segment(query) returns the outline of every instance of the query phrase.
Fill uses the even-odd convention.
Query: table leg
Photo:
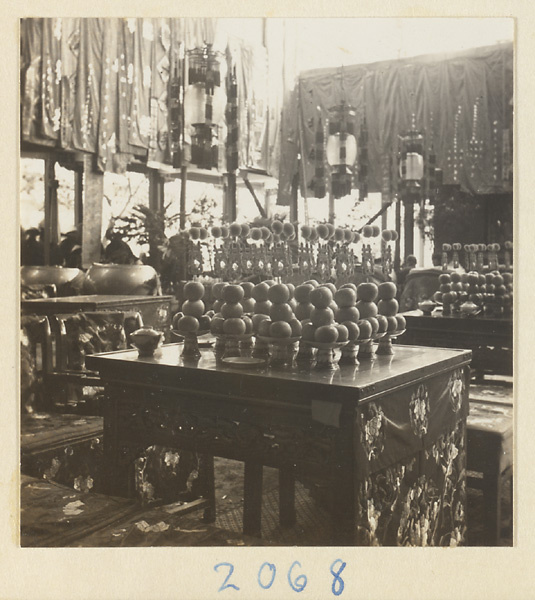
[[[295,499],[295,477],[293,469],[289,468],[281,468],[279,471],[279,520],[281,527],[292,527],[296,522]]]
[[[253,461],[245,461],[244,468],[244,499],[243,534],[261,538],[261,520],[263,464]]]
[[[345,470],[339,469],[335,474],[333,489],[334,498],[333,503],[333,544],[339,546],[353,546],[356,542],[356,498],[353,478],[354,474],[349,470]]]
[[[202,484],[204,498],[209,502],[209,506],[205,510],[203,514],[203,520],[208,523],[215,523],[216,515],[215,484],[214,457],[209,455],[202,456],[202,461],[204,466],[203,471],[203,486]]]

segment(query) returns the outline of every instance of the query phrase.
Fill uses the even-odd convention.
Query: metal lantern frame
[[[357,160],[358,152],[356,133],[356,110],[343,100],[340,104],[329,109],[328,132],[326,155],[327,161],[331,168],[331,190],[334,198],[340,198],[350,194],[353,186],[353,166]]]

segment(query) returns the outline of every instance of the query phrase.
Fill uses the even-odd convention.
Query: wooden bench
[[[474,386],[470,393],[470,412],[467,424],[467,456],[468,486],[483,491],[485,514],[484,522],[487,533],[488,545],[499,545],[501,536],[502,502],[505,483],[509,482],[511,506],[513,498],[513,419],[512,386],[503,387],[491,386]]]
[[[130,547],[163,546],[241,546],[263,545],[260,540],[221,529],[206,523],[187,525],[187,514],[198,509],[198,501],[180,503],[148,508],[129,499],[107,496],[101,494],[77,492],[54,482],[21,475],[21,513],[20,546],[25,547]]]

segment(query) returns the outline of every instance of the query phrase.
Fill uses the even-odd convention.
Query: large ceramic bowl
[[[88,270],[85,277],[83,285],[84,294],[122,295],[137,295],[152,296],[161,294],[161,287],[158,275],[154,268],[148,265],[127,265],[94,263]]]
[[[21,275],[21,285],[25,286],[40,285],[55,285],[59,296],[72,295],[78,293],[83,284],[84,273],[80,269],[55,266],[23,266],[20,271]]]
[[[153,355],[157,347],[161,344],[163,337],[163,333],[150,328],[142,328],[135,331],[129,336],[132,343],[138,350],[141,357],[149,357]]]

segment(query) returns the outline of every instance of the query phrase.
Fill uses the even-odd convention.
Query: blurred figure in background
[[[408,273],[417,266],[417,258],[413,255],[408,255],[405,260],[400,270],[397,275],[397,281],[398,291],[400,294],[405,284]]]
[[[21,233],[22,237],[21,242],[21,265],[26,266],[40,266],[44,265],[44,246],[41,234],[38,228],[32,227]]]
[[[104,262],[118,264],[140,264],[139,260],[133,253],[130,247],[122,238],[121,234],[110,228],[106,233],[106,238],[109,242],[104,251]]]

